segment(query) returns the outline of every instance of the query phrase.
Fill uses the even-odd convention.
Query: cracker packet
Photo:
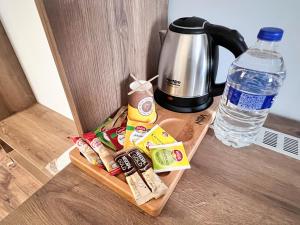
[[[148,123],[144,123],[136,121],[130,120],[128,119],[126,127],[125,140],[124,144],[124,148],[127,149],[133,147],[134,147],[135,140],[136,141],[144,136],[153,126],[153,124]]]
[[[155,145],[159,145],[168,144],[176,142],[176,140],[158,125],[155,125],[152,129],[141,138],[136,141],[135,144],[138,147],[146,154],[151,158],[150,149],[149,151],[149,146]]]
[[[161,145],[154,146],[150,146],[149,148],[151,152],[151,156],[153,165],[153,168],[154,172],[158,173],[177,170],[189,169],[191,168],[188,159],[182,142],[176,142],[176,143]]]

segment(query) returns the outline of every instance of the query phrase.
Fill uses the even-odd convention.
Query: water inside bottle
[[[224,144],[235,147],[243,147],[251,144],[254,140],[265,120],[272,104],[275,99],[279,89],[283,81],[284,71],[277,73],[264,72],[241,67],[233,63],[230,69],[226,85],[219,107],[214,125],[215,134],[219,140],[221,140]],[[241,96],[236,97],[232,95],[239,95],[241,92]],[[237,103],[234,99],[239,98]]]

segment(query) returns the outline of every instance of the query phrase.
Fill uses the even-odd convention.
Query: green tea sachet
[[[163,145],[149,146],[150,151],[153,165],[154,172],[158,173],[177,170],[190,169],[190,165],[187,156],[182,142],[177,142],[175,143],[167,144]]]

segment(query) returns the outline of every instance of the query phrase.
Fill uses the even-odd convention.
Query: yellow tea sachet
[[[133,121],[128,119],[126,127],[125,140],[124,144],[124,148],[127,149],[133,147],[134,147],[135,140],[136,141],[144,136],[153,126],[153,124],[148,123],[144,123],[136,121]]]
[[[153,166],[154,172],[158,173],[177,170],[190,169],[190,165],[183,145],[182,142],[177,142],[175,143],[162,145],[152,146],[149,147],[150,149]]]
[[[150,131],[141,138],[136,141],[135,144],[137,146],[145,153],[150,157],[151,157],[149,146],[155,145],[159,145],[168,144],[176,142],[176,140],[158,125],[155,125]]]

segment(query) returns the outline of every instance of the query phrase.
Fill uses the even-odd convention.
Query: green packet
[[[109,138],[105,133],[106,132],[99,132],[97,133],[96,134],[96,135],[101,142],[102,143],[106,146],[114,150],[116,150],[116,148],[112,143]]]
[[[108,118],[100,125],[99,126],[94,132],[96,134],[100,132],[102,132],[106,130],[106,126],[108,126],[112,121],[112,119],[110,118]]]
[[[110,118],[109,118],[105,120],[94,132],[100,141],[106,146],[114,150],[116,150],[115,146],[113,144],[110,140],[108,136],[106,135],[104,131],[107,129],[105,127],[111,123],[112,119]]]
[[[158,173],[177,170],[190,169],[190,165],[187,156],[182,142],[175,142],[175,143],[160,145],[149,146],[153,167],[154,172]]]

